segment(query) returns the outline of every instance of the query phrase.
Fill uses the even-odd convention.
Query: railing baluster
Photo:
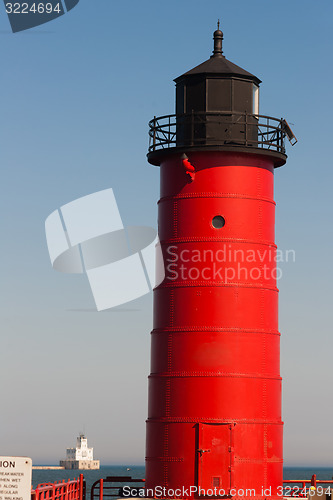
[[[104,483],[103,479],[100,479],[99,486],[99,500],[103,500],[103,483]]]
[[[78,498],[79,500],[83,500],[83,474],[80,474],[79,479],[79,493]]]
[[[170,115],[169,115],[168,119],[169,131],[168,129],[169,138],[168,147],[170,147],[170,142],[171,134]]]
[[[156,143],[156,116],[154,116],[153,129],[153,151],[155,151]]]

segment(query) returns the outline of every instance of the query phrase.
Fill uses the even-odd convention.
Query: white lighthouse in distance
[[[88,448],[87,439],[84,434],[80,433],[79,437],[77,437],[76,448],[66,448],[66,459],[60,461],[60,465],[66,469],[75,469],[88,470],[86,469],[96,470],[100,468],[100,460],[93,460],[93,448]]]

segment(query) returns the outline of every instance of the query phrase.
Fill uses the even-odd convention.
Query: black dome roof
[[[234,76],[250,80],[257,84],[261,84],[261,80],[254,75],[243,69],[225,58],[222,54],[222,44],[223,34],[220,30],[214,31],[214,48],[213,55],[207,60],[189,71],[178,77],[174,81],[177,83],[183,79],[187,79],[188,76],[196,75],[217,76],[221,76],[222,78]]]

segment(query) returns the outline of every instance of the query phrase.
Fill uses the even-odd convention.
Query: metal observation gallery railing
[[[185,147],[221,147],[226,146],[243,148],[248,147],[263,149],[285,154],[285,139],[286,135],[291,139],[289,132],[290,128],[285,120],[262,115],[256,115],[232,111],[228,112],[200,112],[168,115],[156,117],[149,122],[149,153],[168,148]]]

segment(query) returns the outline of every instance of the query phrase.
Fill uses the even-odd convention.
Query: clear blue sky
[[[57,207],[82,196],[112,186],[125,224],[156,226],[159,171],[146,162],[147,122],[154,116],[174,112],[174,78],[210,57],[212,46],[212,33],[221,17],[226,57],[262,79],[260,113],[287,118],[300,141],[295,148],[288,147],[288,165],[276,171],[277,243],[281,249],[296,249],[296,262],[283,265],[283,277],[280,281],[280,329],[282,333],[283,418],[285,422],[285,462],[289,465],[333,465],[332,302],[332,180],[332,59],[333,5],[331,0],[308,1],[224,0],[115,1],[111,0],[82,0],[70,13],[38,28],[12,35],[4,6],[0,4],[0,84],[1,234],[2,282],[0,356],[0,455],[30,455],[35,463],[57,463],[83,428],[102,463],[143,463],[149,365],[152,296],[146,296],[113,311],[96,313],[86,278],[54,272],[49,261],[44,232],[44,220]]]

